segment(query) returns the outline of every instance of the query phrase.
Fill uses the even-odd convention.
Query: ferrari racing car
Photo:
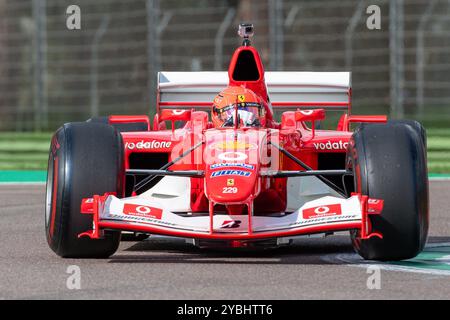
[[[253,25],[243,24],[238,31],[244,42],[234,52],[227,72],[158,72],[156,111],[151,123],[147,115],[114,115],[65,124],[54,133],[49,154],[45,218],[46,235],[50,248],[61,257],[84,258],[103,258],[111,256],[117,250],[122,234],[163,235],[185,238],[199,246],[251,247],[287,244],[297,237],[349,231],[354,249],[365,259],[396,260],[412,258],[422,251],[427,238],[429,205],[425,130],[418,122],[407,120],[389,120],[383,115],[353,115],[351,108],[351,76],[349,72],[265,72],[259,53],[251,44]],[[332,130],[321,127],[330,112],[341,113]]]

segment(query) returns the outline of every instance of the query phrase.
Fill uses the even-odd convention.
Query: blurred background
[[[0,0],[0,169],[45,169],[49,135],[64,122],[85,120],[93,116],[115,114],[154,114],[156,73],[161,70],[176,71],[226,70],[231,54],[241,41],[236,33],[238,22],[252,22],[255,27],[254,45],[259,49],[267,70],[318,71],[351,71],[353,86],[353,112],[363,114],[387,114],[392,118],[413,118],[425,123],[429,136],[429,163],[431,172],[450,172],[450,0],[442,0],[180,0]],[[81,8],[81,30],[69,30],[65,24],[69,16],[66,11],[71,4]],[[370,14],[365,11],[371,4],[381,8],[381,29],[369,30],[366,24]]]

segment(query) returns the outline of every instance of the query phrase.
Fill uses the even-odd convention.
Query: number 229
[[[223,189],[222,193],[234,194],[238,192],[238,188],[236,187],[223,187]]]

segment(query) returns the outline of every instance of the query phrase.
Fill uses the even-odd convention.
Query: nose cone
[[[257,130],[239,131],[232,130],[212,130],[206,134],[206,151],[208,155],[205,171],[205,192],[208,199],[216,203],[227,204],[232,204],[243,203],[256,196],[259,191],[258,181],[259,165],[259,148],[260,134]]]
[[[207,196],[210,200],[216,203],[228,204],[243,203],[256,194],[257,173],[256,166],[240,162],[233,163],[229,162],[222,163],[220,162],[212,165],[206,171],[206,180],[205,178]]]

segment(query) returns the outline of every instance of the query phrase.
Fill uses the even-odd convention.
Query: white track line
[[[450,276],[450,270],[442,270],[421,268],[417,267],[386,264],[381,262],[373,261],[365,261],[355,253],[356,254],[339,254],[327,256],[323,257],[323,260],[334,264],[339,263],[345,263],[346,266],[364,268],[375,265],[379,267],[380,269],[388,271],[428,274],[433,275]],[[433,248],[446,247],[450,246],[450,242],[444,242],[440,243],[430,243],[426,245],[426,248]]]
[[[44,185],[47,183],[45,182],[0,182],[0,186],[25,186],[29,185],[33,186],[38,185]]]
[[[432,181],[436,181],[440,182],[445,181],[450,181],[450,177],[429,177],[429,180]]]
[[[441,270],[420,268],[414,267],[385,264],[378,262],[372,262],[368,261],[364,263],[360,263],[354,264],[354,261],[358,261],[353,257],[347,257],[343,254],[335,256],[335,259],[344,262],[349,263],[345,266],[353,267],[366,268],[370,266],[378,266],[381,270],[391,271],[411,273],[416,273],[434,275],[446,276],[450,276],[450,270]]]

